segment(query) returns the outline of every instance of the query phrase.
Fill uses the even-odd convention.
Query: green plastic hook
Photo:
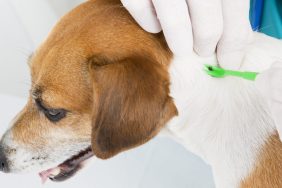
[[[213,77],[220,78],[222,78],[226,76],[233,76],[242,78],[248,80],[254,81],[256,78],[258,74],[257,72],[243,72],[239,71],[227,70],[221,68],[217,66],[208,65],[206,64],[204,69],[207,74]]]

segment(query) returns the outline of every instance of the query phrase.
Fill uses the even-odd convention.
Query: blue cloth
[[[265,33],[266,34],[277,38],[282,39],[282,0],[265,0],[267,1],[261,0],[251,0],[251,4],[250,15],[251,24],[254,30]]]
[[[251,1],[250,12],[250,19],[252,27],[254,31],[258,31],[261,25],[262,15],[263,10],[264,0],[253,0]]]

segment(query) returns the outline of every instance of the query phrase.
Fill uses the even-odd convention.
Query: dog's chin
[[[75,155],[71,157],[61,164],[60,164],[56,167],[40,172],[39,175],[41,177],[42,181],[42,183],[44,183],[49,179],[52,181],[57,182],[61,182],[66,180],[74,176],[84,165],[86,160],[92,157],[93,155],[93,153],[91,147],[89,147],[76,155]]]

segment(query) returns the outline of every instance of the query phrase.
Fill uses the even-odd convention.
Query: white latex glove
[[[244,50],[249,41],[251,40],[252,32],[249,20],[249,12],[250,0],[120,0],[123,4],[141,26],[147,31],[153,33],[157,33],[163,30],[165,36],[168,44],[173,53],[176,55],[184,56],[192,52],[193,50],[201,56],[210,56],[217,50],[217,55],[220,65],[225,68],[232,69],[238,69],[242,61],[244,54]]]
[[[278,63],[274,63],[270,69],[258,75],[258,76],[255,83],[257,87],[266,98],[268,100],[271,112],[277,127],[278,132],[280,136],[281,141],[282,139],[282,63],[280,62],[276,62]]]

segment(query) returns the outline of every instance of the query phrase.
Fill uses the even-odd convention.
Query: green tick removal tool
[[[207,74],[213,77],[220,78],[222,78],[226,76],[233,76],[238,77],[249,80],[253,81],[255,80],[258,73],[254,72],[243,72],[239,71],[227,70],[221,68],[217,66],[207,65],[206,64],[204,69]]]

